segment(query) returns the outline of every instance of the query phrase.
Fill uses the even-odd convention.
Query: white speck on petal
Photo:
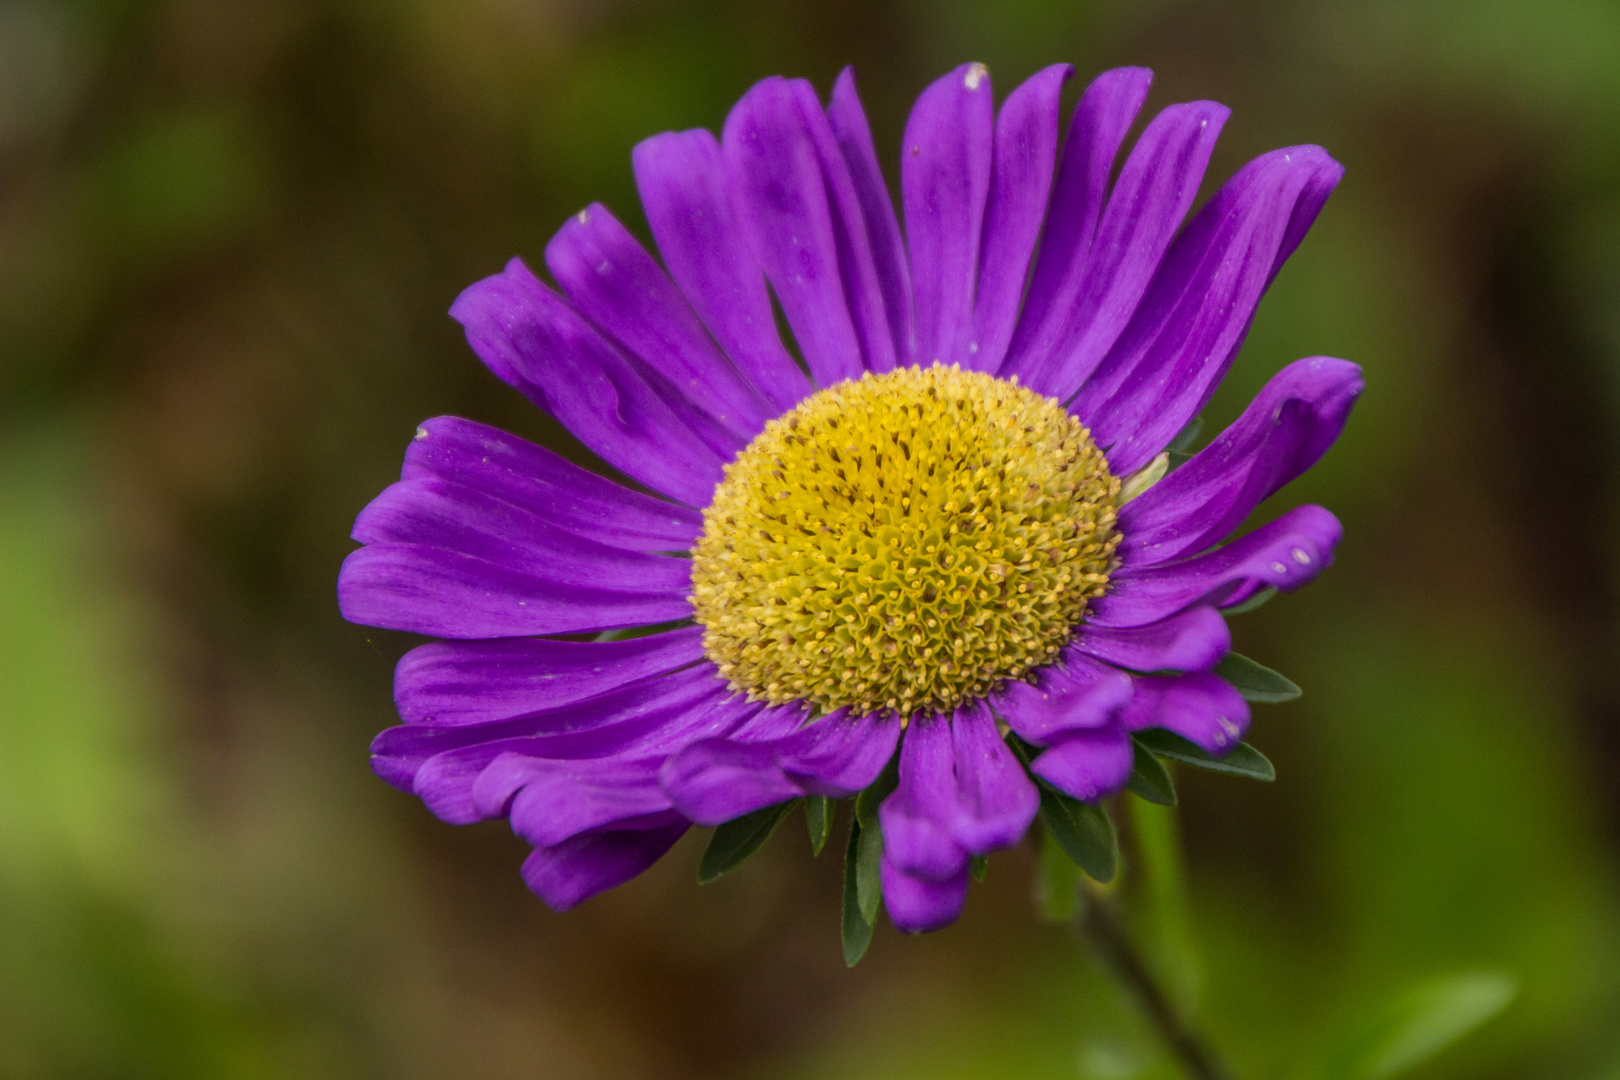
[[[1283,574],[1287,573],[1288,568],[1283,562],[1275,562],[1271,564],[1271,569],[1278,574]]]
[[[1304,566],[1309,565],[1311,561],[1311,557],[1307,552],[1300,548],[1295,548],[1292,552],[1292,557],[1299,565]]]
[[[418,426],[414,435],[414,440],[419,440],[426,439],[431,433],[424,427]]]
[[[586,224],[588,222],[589,214],[589,208],[581,210],[577,216],[577,220],[582,224]]]
[[[988,74],[988,68],[983,63],[973,63],[969,67],[964,77],[964,85],[969,90],[977,90]]]
[[[1240,734],[1240,730],[1237,724],[1224,715],[1218,716],[1218,723],[1221,728],[1229,737],[1236,738]]]

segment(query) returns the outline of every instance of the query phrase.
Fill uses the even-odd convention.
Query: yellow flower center
[[[861,712],[947,710],[1054,660],[1091,600],[1105,591],[1118,538],[1114,523],[1120,486],[1085,427],[1053,400],[993,376],[938,366],[866,376],[822,389],[773,421],[726,467],[693,552],[693,608],[705,631],[704,649],[733,688],[769,702],[809,701],[824,711],[849,706]]]

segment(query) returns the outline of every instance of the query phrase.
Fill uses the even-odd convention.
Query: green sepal
[[[824,796],[809,796],[804,799],[805,815],[813,856],[820,856],[830,836],[833,816],[831,800]]]
[[[1162,764],[1147,747],[1133,738],[1133,768],[1126,790],[1149,802],[1170,807],[1177,805],[1177,796],[1171,776]]]
[[[844,876],[841,919],[842,944],[846,966],[853,967],[860,961],[869,947],[873,932],[873,923],[865,918],[859,904],[859,854],[861,827],[858,821],[852,821],[844,858]]]
[[[988,857],[981,855],[972,857],[970,865],[970,872],[974,881],[982,883],[985,879],[987,873]]]
[[[855,803],[855,817],[863,828],[876,828],[878,821],[878,807],[898,787],[898,766],[899,754],[898,749],[884,770],[872,784],[857,795]]]
[[[1042,920],[1055,923],[1068,923],[1078,915],[1080,903],[1080,869],[1059,844],[1051,830],[1045,828],[1042,832],[1037,864],[1037,907]]]
[[[1076,864],[1095,880],[1105,883],[1113,879],[1118,862],[1118,842],[1112,821],[1100,806],[1081,802],[1055,789],[1039,776],[1029,772],[1030,778],[1036,782],[1040,798],[1040,818],[1055,840]],[[1006,741],[1027,771],[1038,750],[1010,732]]]
[[[857,899],[861,915],[868,924],[875,924],[882,898],[880,870],[884,845],[880,826],[875,823],[870,826],[862,826],[857,855]]]
[[[1171,451],[1185,453],[1196,440],[1203,430],[1205,422],[1203,416],[1199,414],[1186,424],[1166,448]]]
[[[1278,594],[1278,589],[1272,586],[1268,586],[1259,590],[1243,602],[1231,607],[1220,609],[1223,615],[1238,615],[1254,611],[1268,602]]]
[[[1133,736],[1139,743],[1159,756],[1211,771],[1269,782],[1276,778],[1275,768],[1263,754],[1248,743],[1239,742],[1220,758],[1215,758],[1196,745],[1174,733],[1163,729],[1149,729],[1137,733]]]
[[[690,617],[663,623],[610,630],[599,633],[595,638],[594,642],[607,642],[640,638],[687,626],[693,625],[694,620]]]
[[[712,883],[738,867],[754,855],[764,844],[799,801],[795,799],[758,810],[716,827],[700,863],[697,879],[701,885]]]
[[[1299,698],[1302,693],[1301,688],[1281,674],[1235,652],[1228,652],[1215,669],[1215,673],[1232,685],[1247,700],[1260,703],[1281,703]]]

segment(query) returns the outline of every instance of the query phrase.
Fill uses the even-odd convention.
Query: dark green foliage
[[[712,883],[743,864],[759,850],[779,826],[799,800],[790,800],[737,818],[716,828],[701,860],[698,872],[698,881],[702,884]]]

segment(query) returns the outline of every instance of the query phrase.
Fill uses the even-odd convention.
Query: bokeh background
[[[1307,499],[1333,506],[1349,529],[1337,566],[1311,589],[1236,620],[1237,647],[1305,685],[1301,702],[1258,709],[1252,739],[1278,763],[1275,785],[1181,773],[1186,875],[1128,873],[1120,896],[1157,967],[1246,1077],[1289,1076],[1323,1043],[1414,985],[1470,971],[1511,975],[1520,992],[1502,1016],[1425,1067],[1424,1076],[1620,1078],[1620,519],[1620,5],[1607,0],[1226,0],[1222,3],[860,0],[0,0],[0,1078],[684,1077],[1131,1077],[1175,1074],[1073,932],[1036,919],[1026,851],[996,856],[958,926],[918,940],[881,928],[865,963],[846,973],[837,940],[838,855],[812,860],[796,817],[755,861],[715,887],[696,887],[697,833],[646,877],[564,916],[548,912],[518,881],[523,846],[499,823],[454,830],[368,774],[367,740],[391,721],[390,668],[411,640],[342,623],[333,594],[353,515],[392,478],[419,419],[454,412],[566,448],[557,427],[480,368],[444,311],[460,289],[519,253],[535,264],[564,216],[598,198],[643,232],[627,157],[635,141],[666,128],[720,125],[733,99],[777,71],[829,84],[853,62],[890,170],[909,102],[934,76],[967,59],[987,61],[999,92],[1058,59],[1090,74],[1126,62],[1159,71],[1150,107],[1206,96],[1235,107],[1205,189],[1262,149],[1318,141],[1348,166],[1348,178],[1273,289],[1210,419],[1223,424],[1282,363],[1324,352],[1364,364],[1369,391],[1328,461],[1261,514]],[[1161,844],[1177,826],[1130,810],[1126,831]]]

